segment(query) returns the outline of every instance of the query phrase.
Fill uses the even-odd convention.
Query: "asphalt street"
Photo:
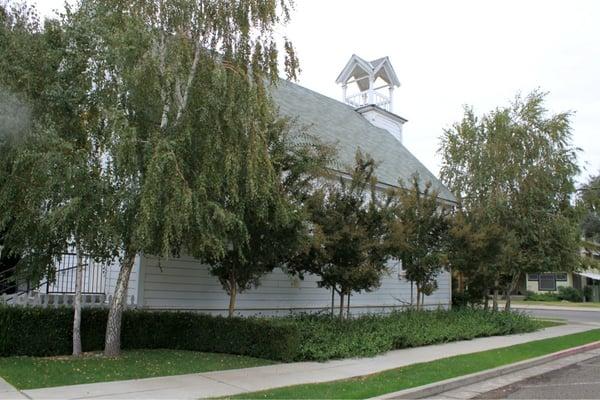
[[[483,394],[477,397],[479,399],[596,399],[600,398],[600,357],[596,357],[547,373],[533,377],[505,387],[489,392]]]
[[[477,398],[484,399],[600,399],[600,357],[595,357],[584,361],[546,373],[485,393]],[[536,317],[554,319],[562,319],[574,324],[594,325],[600,327],[600,312],[596,311],[554,310],[528,309],[523,311]]]
[[[598,325],[600,328],[600,311],[585,311],[563,310],[550,310],[528,309],[522,309],[520,310],[536,317],[554,319],[563,319],[571,323],[575,324]]]

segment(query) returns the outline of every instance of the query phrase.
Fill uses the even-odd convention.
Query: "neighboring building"
[[[322,141],[336,145],[339,157],[331,168],[341,174],[353,166],[357,149],[370,155],[380,163],[377,169],[378,185],[380,189],[396,186],[400,178],[407,183],[416,172],[423,181],[430,181],[439,194],[441,201],[455,202],[453,195],[402,143],[404,124],[407,120],[393,113],[393,92],[400,84],[389,59],[385,57],[369,62],[353,55],[337,79],[343,90],[343,103],[293,83],[282,81],[272,92],[282,114],[294,118]],[[138,306],[154,309],[182,309],[216,313],[227,313],[228,297],[216,278],[210,275],[208,268],[192,258],[184,256],[167,260],[139,255],[128,288]],[[316,276],[306,276],[304,281],[278,270],[262,278],[260,287],[238,294],[236,309],[240,314],[285,314],[291,311],[317,312],[331,308],[331,291],[318,287]],[[352,312],[385,312],[410,304],[413,293],[412,285],[404,279],[400,263],[390,263],[389,274],[384,277],[380,288],[372,292],[353,295],[351,301]],[[425,304],[434,307],[451,305],[451,281],[449,272],[442,272],[438,278],[438,290],[425,299]],[[91,291],[102,291],[107,294],[112,294],[119,265],[112,265],[105,269],[104,282],[101,286],[89,287]],[[56,283],[47,287],[50,293],[55,286],[60,291],[61,276],[60,272]],[[85,275],[94,274],[93,268],[89,268]]]
[[[527,274],[526,281],[526,290],[535,293],[546,293],[557,292],[562,287],[572,287],[584,291],[589,287],[590,298],[588,300],[596,302],[600,301],[600,270],[589,269],[584,271],[562,273],[541,273]]]
[[[537,273],[527,274],[525,284],[521,285],[528,291],[536,293],[546,293],[558,291],[560,287],[572,287],[576,289],[589,292],[591,301],[600,302],[600,270],[591,268],[574,272],[546,273]],[[582,249],[581,255],[596,261],[600,261],[600,252],[593,250]],[[586,290],[586,286],[592,288]]]

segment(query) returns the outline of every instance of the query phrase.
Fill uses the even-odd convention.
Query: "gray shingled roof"
[[[386,130],[374,126],[357,112],[351,106],[290,82],[281,80],[277,87],[273,90],[272,95],[282,114],[296,119],[301,124],[309,127],[309,132],[324,142],[335,145],[339,160],[331,167],[341,171],[349,171],[354,164],[355,156],[357,150],[369,155],[379,162],[377,170],[377,175],[380,182],[386,185],[398,186],[399,179],[407,183],[411,181],[412,174],[418,173],[422,181],[432,181],[432,187],[438,191],[440,197],[455,202],[455,198],[451,193],[426,167]]]

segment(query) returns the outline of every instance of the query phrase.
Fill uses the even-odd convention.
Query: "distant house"
[[[402,143],[404,124],[408,121],[393,112],[393,93],[401,85],[387,56],[370,62],[353,55],[336,80],[343,90],[343,102],[333,99],[293,83],[282,80],[272,93],[281,113],[295,119],[323,142],[335,144],[339,155],[331,169],[343,175],[354,162],[355,153],[359,149],[380,162],[377,170],[378,186],[381,190],[398,185],[399,178],[407,183],[416,172],[423,181],[430,181],[434,189],[439,192],[440,201],[455,202],[454,196]],[[129,295],[138,306],[153,309],[182,309],[225,314],[228,306],[228,297],[215,277],[210,275],[208,267],[187,256],[165,260],[139,255],[129,284]],[[307,276],[302,280],[277,270],[263,278],[259,287],[238,295],[236,310],[241,314],[285,314],[291,311],[316,312],[331,308],[331,291],[317,287],[317,277]],[[351,307],[354,313],[367,312],[386,312],[410,304],[414,294],[411,283],[406,281],[400,263],[390,262],[389,273],[384,277],[380,288],[372,292],[352,295]],[[111,265],[104,269],[101,278],[94,280],[98,267],[90,267],[86,272],[86,292],[113,293],[119,265]],[[438,278],[438,290],[425,299],[425,305],[433,307],[451,305],[451,281],[449,272],[442,272]],[[73,289],[71,284],[64,285],[72,271],[63,275],[59,270],[56,282],[47,285],[46,291],[62,293]]]
[[[591,268],[590,269],[580,270],[573,272],[566,272],[552,273],[548,272],[527,274],[523,285],[522,286],[525,290],[536,293],[546,293],[558,291],[560,287],[571,287],[585,291],[588,286],[587,290],[590,294],[590,301],[600,302],[600,270]],[[590,258],[594,260],[600,260],[600,252],[593,250],[582,250],[582,255]]]

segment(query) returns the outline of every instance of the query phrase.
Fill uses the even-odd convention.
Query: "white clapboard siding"
[[[183,309],[217,313],[223,313],[227,310],[229,299],[216,278],[210,274],[207,266],[190,257],[173,258],[168,260],[142,256],[140,272],[140,285],[139,306],[152,309]],[[238,294],[236,309],[239,314],[286,314],[292,311],[318,312],[330,309],[331,303],[331,291],[317,287],[318,277],[307,275],[303,280],[291,276],[280,270],[276,270],[262,278],[260,287]],[[399,279],[397,267],[390,267],[390,273],[383,278],[381,287],[373,292],[354,294],[351,299],[352,313],[373,312],[387,312],[411,302],[411,284],[404,279]],[[431,307],[448,307],[450,302],[450,274],[444,271],[438,279],[439,289],[424,301]],[[336,307],[339,300],[336,295]]]

